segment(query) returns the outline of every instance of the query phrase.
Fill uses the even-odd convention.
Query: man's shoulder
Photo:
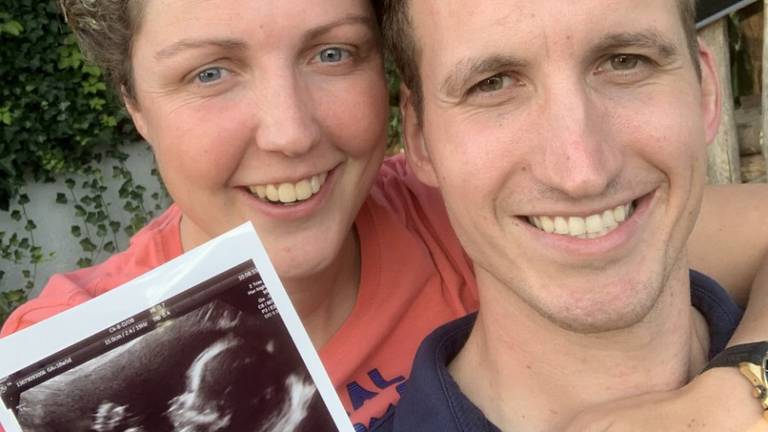
[[[710,339],[709,357],[711,358],[724,349],[739,324],[743,314],[743,309],[735,303],[726,290],[715,280],[694,270],[690,270],[691,303],[704,317],[707,322]]]

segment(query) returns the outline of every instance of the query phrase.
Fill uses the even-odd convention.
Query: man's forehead
[[[677,43],[686,42],[676,2],[671,0],[586,0],[564,2],[560,0],[538,0],[534,2],[518,0],[477,0],[470,2],[459,0],[420,0],[410,2],[411,21],[416,41],[421,51],[439,54],[488,48],[500,45],[514,48],[514,43],[524,47],[551,48],[546,45],[580,44],[582,49],[585,44],[598,43],[617,34],[647,33],[650,28],[665,39]]]

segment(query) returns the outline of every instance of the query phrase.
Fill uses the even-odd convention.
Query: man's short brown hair
[[[422,91],[420,74],[418,68],[419,48],[414,35],[409,9],[409,0],[383,0],[384,6],[383,32],[387,49],[391,53],[401,76],[402,81],[411,91],[412,102],[417,113],[421,114],[422,100]],[[677,0],[681,19],[686,36],[689,49],[697,75],[701,74],[698,58],[698,43],[695,22],[695,10],[696,0]]]

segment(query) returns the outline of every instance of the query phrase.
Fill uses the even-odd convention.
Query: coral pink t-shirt
[[[339,330],[320,351],[320,355],[342,401],[358,431],[367,431],[371,423],[397,401],[406,382],[417,347],[424,337],[439,325],[477,309],[476,290],[472,268],[451,228],[441,199],[435,189],[422,185],[408,169],[402,155],[385,160],[373,189],[360,211],[355,223],[360,238],[362,261],[361,282],[356,303],[351,314]],[[68,273],[54,275],[38,297],[19,307],[4,324],[0,337],[13,333],[108,291],[182,254],[179,230],[181,211],[174,205],[134,236],[128,249],[95,266]]]

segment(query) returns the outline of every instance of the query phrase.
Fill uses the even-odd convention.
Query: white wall
[[[33,233],[36,243],[42,247],[44,253],[54,252],[54,256],[38,266],[37,270],[34,293],[38,292],[53,273],[77,269],[78,258],[89,255],[82,250],[78,240],[71,233],[71,226],[76,224],[83,226],[84,221],[76,216],[72,201],[65,205],[56,203],[57,193],[69,193],[63,181],[68,177],[75,178],[78,188],[85,178],[74,176],[64,176],[52,184],[38,183],[28,184],[23,191],[30,197],[31,202],[26,205],[27,213],[37,226]],[[153,192],[161,192],[163,209],[168,205],[168,201],[156,177],[150,174],[155,162],[146,143],[138,143],[120,149],[131,155],[125,164],[133,175],[134,182],[147,188],[144,197],[145,205],[152,208],[156,202],[150,197]],[[103,194],[104,200],[110,205],[109,212],[112,219],[120,221],[124,227],[129,223],[130,215],[122,209],[123,201],[118,198],[118,191],[123,179],[112,179],[114,160],[105,160],[100,164],[105,184],[109,189]],[[25,268],[32,269],[29,265],[17,265],[0,257],[0,269],[6,273],[0,284],[0,290],[12,290],[22,287],[25,280],[20,272]],[[18,222],[11,219],[10,212],[0,211],[0,231],[6,231],[6,243],[12,232],[16,232],[21,236],[29,235],[24,229],[24,221]],[[118,245],[122,250],[128,243],[127,236],[121,227],[117,237]],[[102,251],[94,261],[99,262],[107,258],[108,254]],[[95,228],[91,228],[91,237],[96,241]],[[82,196],[90,192],[78,190],[78,195]],[[11,208],[19,208],[12,203]]]

